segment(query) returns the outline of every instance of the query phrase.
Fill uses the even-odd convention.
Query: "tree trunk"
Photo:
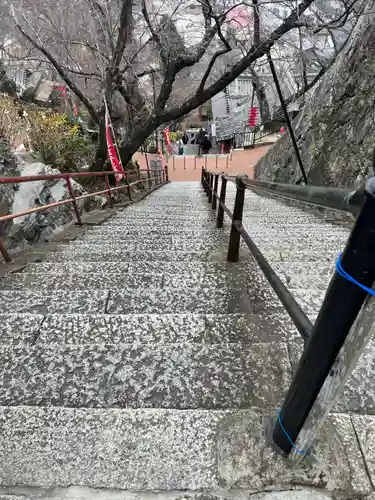
[[[265,90],[256,72],[253,68],[250,68],[252,76],[252,79],[257,98],[259,106],[259,110],[261,119],[263,124],[271,120],[271,115],[269,107],[268,101]]]
[[[90,167],[90,171],[103,171],[105,163],[107,159],[107,147],[106,140],[105,121],[103,116],[99,124],[98,141],[94,160]]]

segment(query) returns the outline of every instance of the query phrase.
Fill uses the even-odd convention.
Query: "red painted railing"
[[[83,225],[77,201],[94,196],[106,195],[108,199],[108,203],[109,207],[113,207],[112,193],[118,191],[126,189],[129,199],[132,200],[132,187],[140,183],[148,183],[149,190],[168,182],[168,172],[167,167],[153,170],[147,169],[132,170],[124,172],[124,177],[127,183],[116,187],[111,187],[109,181],[109,176],[113,175],[113,171],[95,172],[78,172],[45,175],[11,177],[0,177],[0,184],[13,184],[46,180],[56,180],[65,179],[70,197],[65,200],[36,207],[20,212],[0,216],[0,223],[33,213],[39,212],[54,208],[63,205],[72,204],[73,206],[78,225]],[[73,178],[81,178],[84,177],[105,177],[106,189],[78,196],[75,196],[71,180]],[[3,242],[0,237],[0,252],[3,256],[6,262],[11,262],[12,260]],[[137,175],[144,172],[147,173],[147,178],[140,179],[131,183],[128,182],[129,175]]]

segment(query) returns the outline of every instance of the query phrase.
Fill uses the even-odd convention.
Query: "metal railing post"
[[[108,175],[106,175],[105,178],[105,180],[107,191],[108,204],[110,208],[113,208],[113,203],[111,193],[111,189],[110,187]]]
[[[8,252],[5,247],[5,246],[1,238],[0,239],[0,253],[3,255],[5,262],[9,263],[13,261],[12,260]]]
[[[196,169],[196,160],[197,158],[195,154],[194,159],[194,169]]]
[[[151,173],[150,169],[147,169],[147,173],[149,186],[149,190],[151,190],[152,186],[152,180]]]
[[[168,169],[168,165],[165,165],[165,182],[169,182],[169,176]]]
[[[304,435],[312,432],[311,427],[307,430],[304,425],[325,381],[334,377],[342,377],[344,382],[344,369],[338,375],[335,368],[337,357],[344,358],[350,358],[350,347],[345,344],[346,338],[361,308],[368,296],[367,292],[336,272],[330,282],[324,300],[307,345],[302,356],[276,423],[273,430],[273,440],[276,446],[286,454],[290,453],[297,438],[303,442],[298,447],[304,446],[302,434],[298,437],[302,428]],[[368,180],[365,190],[365,196],[363,205],[340,259],[341,266],[348,275],[359,283],[369,288],[373,285],[375,278],[375,217],[375,176]],[[313,422],[316,427],[320,428],[322,419]],[[335,391],[336,398],[339,391]]]
[[[227,179],[222,175],[221,178],[221,187],[218,212],[217,216],[216,227],[217,228],[221,228],[223,227],[224,215],[224,210],[222,204],[225,204],[226,194]]]
[[[129,183],[128,186],[128,196],[130,201],[132,201],[132,194],[131,183]]]
[[[217,170],[218,166],[218,156],[216,153],[216,158],[215,167]]]
[[[203,188],[204,186],[204,180],[205,170],[203,166],[202,165],[201,174],[201,184]]]
[[[214,173],[214,184],[212,200],[212,209],[215,210],[216,210],[217,206],[217,198],[218,184],[219,174]]]
[[[237,229],[234,224],[236,222],[242,222],[244,204],[245,190],[245,186],[243,181],[249,177],[245,174],[239,174],[236,178],[236,187],[237,187],[234,207],[233,214],[232,224],[229,241],[227,257],[227,261],[232,262],[237,262],[239,258],[239,254],[240,242],[241,237],[240,233]]]
[[[208,196],[209,190],[208,188],[209,184],[209,175],[206,169],[205,170],[205,191],[207,196]]]
[[[70,176],[69,175],[66,179],[67,186],[68,188],[69,194],[73,201],[73,205],[75,213],[77,219],[77,223],[80,225],[82,225],[82,221],[77,202],[75,198],[74,191],[72,185]]]
[[[173,155],[173,170],[175,170],[175,155]]]
[[[212,199],[213,181],[213,174],[211,173],[209,173],[208,194],[208,199],[209,203],[212,203]]]

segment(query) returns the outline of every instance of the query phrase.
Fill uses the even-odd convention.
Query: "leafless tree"
[[[46,0],[9,0],[10,12],[16,31],[33,55],[47,61],[83,104],[100,132],[94,168],[101,169],[106,158],[103,95],[109,104],[116,126],[121,133],[121,160],[126,164],[148,136],[161,125],[179,119],[207,101],[225,88],[243,72],[251,68],[272,49],[280,44],[294,30],[309,28],[319,29],[325,18],[317,22],[312,8],[314,0],[267,2],[287,4],[286,13],[272,29],[261,29],[260,6],[256,1],[214,4],[207,0],[166,0],[150,4],[143,0],[138,6],[131,0],[75,0],[69,3]],[[241,37],[241,51],[237,51],[230,34],[233,29],[233,10],[242,5],[256,13],[249,37]],[[332,23],[327,24],[323,29],[332,29]],[[223,59],[231,63],[222,64]],[[334,22],[344,21],[342,17]]]

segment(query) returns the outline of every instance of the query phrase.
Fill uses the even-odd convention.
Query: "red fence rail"
[[[153,169],[144,169],[125,171],[123,176],[127,183],[120,186],[110,187],[109,176],[113,176],[113,171],[93,172],[78,172],[44,175],[9,177],[0,177],[0,184],[14,184],[47,180],[66,180],[67,187],[69,192],[70,198],[64,200],[43,205],[19,212],[0,216],[0,223],[34,213],[36,213],[64,205],[72,204],[79,225],[83,224],[79,210],[78,201],[95,196],[106,195],[108,199],[108,204],[112,209],[113,205],[112,193],[126,189],[128,196],[132,201],[132,187],[147,182],[149,191],[168,182],[168,172],[167,165],[165,168]],[[106,186],[106,189],[78,196],[75,196],[73,186],[71,180],[75,178],[81,178],[83,177],[104,177]],[[11,262],[12,260],[3,242],[0,237],[0,252],[3,256],[6,262]],[[128,176],[140,173],[147,173],[147,177],[143,178],[131,183],[128,182]]]

